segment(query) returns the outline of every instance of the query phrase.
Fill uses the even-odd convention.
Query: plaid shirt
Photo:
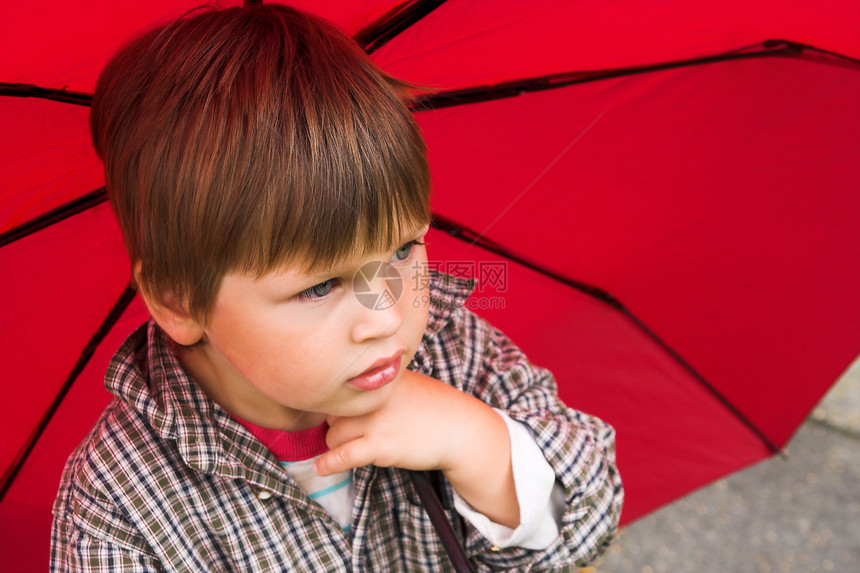
[[[185,373],[161,330],[151,321],[131,335],[112,360],[106,378],[107,387],[116,396],[67,463],[54,508],[51,571],[370,571],[444,571],[452,569],[443,547],[404,470],[371,466],[355,469],[355,505],[350,532],[345,532],[325,510],[301,491],[268,450],[224,410],[210,400]],[[524,571],[571,570],[595,558],[616,532],[623,494],[614,461],[614,431],[600,420],[565,407],[557,398],[554,378],[548,371],[534,367],[514,344],[498,330],[462,307],[474,283],[439,275],[431,280],[431,310],[427,331],[409,368],[447,382],[528,425],[564,489],[566,505],[559,537],[545,550],[494,547],[453,509],[447,511],[477,571],[510,570]],[[443,503],[451,508],[451,486],[444,481]]]

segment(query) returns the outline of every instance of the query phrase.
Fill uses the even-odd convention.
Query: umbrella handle
[[[440,502],[429,480],[427,472],[408,470],[413,485],[443,544],[456,572],[461,573],[475,573],[467,558],[464,550],[456,536],[451,525],[448,521]]]

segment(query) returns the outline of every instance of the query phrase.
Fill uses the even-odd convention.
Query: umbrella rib
[[[578,290],[610,306],[621,313],[664,350],[701,384],[728,410],[754,434],[758,437],[765,446],[774,454],[781,454],[782,450],[731,402],[711,383],[685,360],[680,355],[615,297],[610,293],[598,287],[563,276],[514,254],[504,246],[486,239],[471,229],[444,217],[434,214],[432,226],[460,240],[479,247],[504,257],[556,281]]]
[[[427,95],[411,106],[413,112],[514,97],[524,93],[559,88],[582,83],[670,69],[734,60],[785,55],[798,55],[805,51],[813,51],[859,65],[860,60],[835,52],[787,40],[767,40],[758,45],[766,51],[753,52],[735,51],[717,55],[644,66],[588,72],[570,72],[510,81],[494,85],[476,86]],[[441,5],[446,0],[420,0],[399,11],[386,15],[357,33],[354,38],[369,54],[375,51]],[[32,84],[14,83],[0,83],[0,96],[32,97],[85,106],[91,106],[93,94],[41,87]]]
[[[51,210],[5,232],[0,235],[0,248],[47,227],[60,222],[72,216],[99,205],[107,200],[106,188],[103,186]]]
[[[377,50],[442,5],[447,0],[418,0],[403,7],[398,7],[384,15],[355,34],[353,38],[362,48],[369,55]]]
[[[51,420],[74,383],[89,362],[99,345],[107,335],[133,300],[135,293],[130,283],[125,288],[96,332],[82,351],[80,356],[69,375],[43,416],[12,464],[4,474],[0,483],[0,502],[4,498],[18,474],[29,457]]]
[[[0,95],[4,96],[19,97],[32,97],[85,106],[90,106],[92,103],[92,94],[80,92],[73,92],[62,89],[43,88],[32,84],[12,83],[0,83]]]
[[[748,418],[714,386],[702,375],[697,371],[671,347],[627,308],[623,307],[620,311],[671,356],[712,394],[716,399],[762,441],[772,454],[784,455],[782,449],[771,441],[769,437]]]
[[[851,64],[860,64],[860,60],[812,46],[785,40],[767,40],[759,44],[746,48],[715,55],[635,67],[579,72],[568,72],[515,80],[493,85],[476,86],[439,92],[421,97],[411,108],[413,112],[430,110],[515,97],[526,93],[542,91],[597,81],[679,68],[710,64],[729,61],[781,56],[801,56],[804,51],[814,52],[843,60]],[[752,47],[759,51],[749,51]]]

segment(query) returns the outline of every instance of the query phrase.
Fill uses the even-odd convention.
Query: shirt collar
[[[467,279],[441,273],[431,269],[429,282],[430,310],[425,336],[437,334],[449,321],[453,312],[464,306],[466,301],[473,291],[477,282],[475,278]]]

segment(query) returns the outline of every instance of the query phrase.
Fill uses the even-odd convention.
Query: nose
[[[391,336],[399,330],[403,323],[403,316],[395,303],[389,307],[369,308],[359,304],[358,317],[353,327],[353,340],[358,343],[373,339],[383,339]]]
[[[403,295],[402,278],[396,271],[381,269],[372,276],[365,276],[353,281],[353,292],[355,299],[354,307],[356,316],[352,331],[352,336],[355,342],[362,342],[371,339],[377,339],[389,337],[398,331],[404,322],[404,317],[398,305],[398,299]]]

